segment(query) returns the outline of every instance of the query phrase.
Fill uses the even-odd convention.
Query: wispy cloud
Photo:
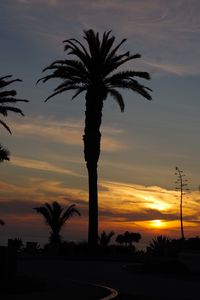
[[[43,202],[60,201],[66,203],[68,201],[72,201],[77,199],[81,199],[81,201],[86,201],[87,197],[87,193],[85,190],[76,188],[68,187],[68,184],[63,181],[55,180],[45,179],[41,177],[33,177],[24,178],[23,185],[16,184],[12,183],[9,183],[5,181],[0,181],[1,195],[0,203],[7,201],[15,201],[16,199],[26,203],[30,201]]]
[[[45,119],[41,117],[35,118],[27,118],[19,123],[15,123],[13,126],[15,127],[15,135],[20,136],[30,136],[33,138],[40,139],[40,143],[42,137],[43,141],[55,142],[63,144],[79,146],[83,146],[82,138],[84,125],[81,121],[77,120],[65,121],[58,121],[49,119]],[[109,152],[123,151],[129,146],[119,139],[123,140],[123,131],[119,129],[115,128],[107,127],[103,127],[102,130],[103,134],[102,141],[102,151]]]
[[[179,234],[180,229],[179,212],[179,197],[176,191],[164,189],[158,186],[148,186],[132,184],[127,184],[120,182],[100,181],[99,202],[99,213],[100,229],[108,230],[112,229],[120,231],[131,230],[136,230],[142,232],[146,235],[159,234],[163,230],[166,234],[173,236]],[[87,227],[88,203],[88,195],[87,191],[83,189],[69,188],[63,182],[52,180],[45,180],[41,178],[29,178],[21,187],[1,181],[0,183],[1,195],[0,203],[1,211],[1,216],[6,222],[12,224],[9,226],[15,226],[14,233],[21,223],[30,222],[29,230],[38,219],[32,208],[46,202],[59,201],[64,206],[68,205],[72,203],[76,204],[82,215],[81,220],[73,220],[72,224],[78,230],[78,223],[84,231],[86,235]],[[188,197],[184,199],[184,224],[186,232],[198,232],[200,219],[198,214],[200,203],[199,192],[188,193]],[[38,225],[38,235],[41,229]],[[156,220],[160,220],[159,224]]]
[[[199,74],[199,70],[190,65],[178,65],[175,63],[154,62],[147,61],[143,60],[142,63],[152,68],[152,72],[150,73],[163,74],[171,74],[180,76],[191,75],[197,75]]]
[[[51,163],[44,161],[33,159],[29,159],[20,157],[12,156],[10,163],[16,166],[25,168],[34,169],[42,171],[52,172],[64,174],[72,176],[78,176],[82,177],[82,175],[76,173],[70,170],[65,169],[57,166]]]
[[[168,73],[176,75],[194,75],[199,74],[200,66],[198,61],[199,51],[199,41],[198,37],[200,30],[200,17],[199,13],[200,5],[198,0],[189,1],[185,0],[169,1],[151,0],[145,1],[129,0],[124,2],[111,0],[107,1],[92,1],[87,0],[81,1],[46,0],[42,1],[36,0],[17,0],[13,1],[7,1],[9,8],[13,10],[12,14],[18,23],[32,40],[39,42],[38,37],[44,37],[40,41],[40,47],[45,46],[55,53],[60,49],[62,40],[68,37],[80,37],[82,29],[94,28],[100,31],[111,29],[121,37],[128,37],[128,49],[142,50],[145,59],[147,58],[155,62],[152,67],[159,68],[160,72],[164,74]],[[110,27],[109,29],[107,23],[102,23],[102,19],[109,20]],[[49,20],[54,14],[54,22],[53,27]],[[162,60],[158,67],[156,61],[157,57]],[[77,15],[74,21],[73,15]],[[55,9],[58,14],[55,15]],[[192,52],[192,56],[188,54]],[[121,22],[118,21],[120,17]],[[66,23],[68,25],[66,30]]]
[[[100,183],[103,188],[101,192],[102,202],[102,208],[107,209],[112,206],[112,212],[117,214],[120,210],[122,214],[127,212],[133,214],[133,221],[134,219],[134,214],[138,213],[142,219],[143,212],[149,220],[154,214],[154,218],[158,218],[158,214],[162,215],[170,219],[170,215],[179,216],[179,193],[173,190],[170,190],[156,186],[147,186],[132,184],[128,184],[117,182],[106,182],[104,181]],[[199,196],[195,191],[188,194],[184,201],[184,213],[185,217],[193,219],[197,212],[200,208],[200,203],[198,202]],[[148,212],[154,212],[153,215]]]

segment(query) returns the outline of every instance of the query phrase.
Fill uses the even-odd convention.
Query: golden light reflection
[[[153,227],[159,228],[165,226],[165,222],[162,220],[156,219],[158,220],[154,220],[150,221],[150,226]]]
[[[99,221],[99,230],[114,231],[116,235],[128,231],[139,232],[144,236],[155,236],[161,234],[171,237],[180,237],[180,231],[179,202],[176,197],[177,192],[154,186],[147,186],[132,184],[128,184],[117,182],[101,181],[99,192],[99,210],[100,214]],[[64,205],[75,203],[82,214],[81,218],[73,218],[70,222],[70,229],[71,235],[80,236],[80,239],[87,235],[87,231],[88,221],[87,217],[88,209],[88,189],[68,187],[65,176],[63,180],[47,178],[41,176],[37,178],[34,173],[33,176],[27,178],[23,177],[24,181],[21,185],[4,181],[0,181],[1,196],[0,203],[5,206],[5,202],[10,201],[13,206],[12,212],[17,207],[16,216],[12,223],[17,225],[13,227],[18,229],[18,225],[28,223],[34,228],[37,221],[33,211],[29,204],[26,205],[26,201],[43,203],[48,202],[57,201]],[[191,236],[199,235],[199,225],[200,219],[197,213],[200,209],[199,192],[195,191],[188,195],[184,202],[184,227],[186,237]],[[1,216],[8,224],[13,220],[14,216],[5,211],[4,216],[1,212]],[[23,210],[27,212],[21,214],[19,209],[24,201]],[[40,226],[44,226],[41,220]],[[60,172],[60,176],[65,175]],[[17,199],[15,201],[15,195],[17,195]],[[41,169],[39,164],[38,169]],[[78,177],[74,176],[75,180]]]
[[[146,207],[157,210],[162,211],[168,210],[171,206],[170,204],[160,200],[154,196],[143,196],[142,198],[148,202],[150,203],[146,203]]]

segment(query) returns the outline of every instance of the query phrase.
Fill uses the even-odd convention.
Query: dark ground
[[[43,300],[48,299],[62,298],[68,300],[78,300],[82,299],[93,300],[100,299],[108,294],[106,290],[90,285],[93,284],[107,286],[117,290],[120,293],[117,299],[122,300],[195,300],[199,299],[200,276],[192,274],[175,274],[155,272],[141,272],[137,265],[133,265],[127,269],[127,263],[113,261],[94,261],[78,260],[70,261],[58,259],[42,260],[21,259],[18,263],[18,274],[22,274],[20,278],[19,275],[15,287],[11,284],[13,291],[9,288],[5,293],[1,287],[0,296],[2,300],[14,299],[19,300],[27,299],[30,300],[38,298]],[[19,289],[22,284],[22,290]]]

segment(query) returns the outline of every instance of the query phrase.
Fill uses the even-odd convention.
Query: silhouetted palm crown
[[[52,234],[52,239],[55,241],[59,240],[59,233],[61,229],[67,220],[75,214],[78,214],[80,217],[80,212],[75,208],[75,204],[70,205],[69,207],[64,210],[64,208],[56,201],[52,203],[52,205],[48,203],[45,203],[44,206],[34,208],[35,210],[43,216],[47,224],[51,229],[52,231],[51,236]]]
[[[58,60],[54,62],[42,71],[50,70],[54,70],[52,74],[39,79],[44,82],[52,78],[61,78],[63,81],[46,100],[46,101],[52,97],[68,90],[77,90],[73,98],[75,97],[84,91],[94,91],[96,95],[99,91],[104,100],[109,93],[118,103],[122,111],[124,110],[124,102],[122,96],[115,88],[124,88],[132,90],[140,94],[150,101],[151,97],[147,91],[149,88],[138,83],[134,78],[139,77],[146,79],[150,79],[148,72],[126,71],[119,72],[109,76],[113,71],[126,62],[140,57],[139,54],[132,55],[128,52],[118,55],[116,54],[121,45],[127,40],[123,39],[117,46],[113,48],[115,37],[110,37],[110,32],[105,32],[101,42],[99,39],[99,33],[95,34],[93,30],[84,31],[85,35],[84,38],[88,44],[88,51],[81,42],[75,39],[69,39],[64,41],[65,45],[65,51],[69,51],[68,53],[76,56],[79,60]]]
[[[1,77],[0,80],[0,114],[6,117],[7,117],[9,111],[13,111],[12,112],[21,114],[23,117],[24,115],[21,109],[11,106],[10,105],[10,104],[14,104],[17,102],[28,102],[28,100],[15,98],[15,97],[17,94],[18,93],[14,90],[4,90],[4,88],[14,82],[19,81],[23,81],[19,79],[15,79],[7,80],[7,79],[12,77],[12,75],[6,75],[8,76]],[[2,124],[11,134],[11,130],[10,129],[4,121],[0,120],[0,124]]]
[[[100,246],[104,247],[108,246],[111,240],[115,233],[112,231],[108,233],[107,234],[104,230],[98,238]]]

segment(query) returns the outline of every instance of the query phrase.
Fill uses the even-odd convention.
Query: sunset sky
[[[12,84],[18,92],[18,98],[29,99],[30,103],[19,104],[26,116],[22,118],[11,113],[6,121],[13,132],[12,136],[2,128],[0,142],[11,151],[11,161],[2,163],[0,175],[0,218],[6,222],[5,226],[0,228],[0,242],[4,243],[9,238],[20,237],[25,241],[38,241],[44,244],[48,239],[48,231],[42,219],[32,208],[46,202],[59,201],[65,206],[75,203],[83,216],[76,216],[67,223],[62,233],[65,240],[87,240],[87,217],[88,213],[87,174],[84,161],[82,136],[84,128],[84,119],[85,103],[83,95],[72,101],[70,92],[56,97],[45,104],[45,99],[57,85],[57,81],[35,84],[42,75],[42,69],[55,60],[65,58],[62,41],[73,37],[82,41],[83,31],[91,28],[102,33],[109,30],[116,36],[116,42],[128,38],[121,50],[141,54],[142,58],[127,64],[125,68],[149,72],[152,79],[146,84],[153,90],[151,103],[139,95],[124,91],[125,110],[123,114],[113,100],[108,98],[104,105],[102,131],[102,149],[99,164],[99,230],[114,230],[116,234],[129,230],[142,233],[142,244],[159,234],[175,237],[180,237],[179,210],[179,198],[175,188],[175,166],[179,166],[187,176],[190,191],[184,198],[184,225],[186,237],[200,235],[200,166],[199,162],[200,144],[199,134],[200,126],[200,4],[199,0],[105,0],[94,1],[84,0],[1,0],[0,35],[1,39],[0,56],[0,76],[11,74],[16,78],[21,78],[24,82]]]

